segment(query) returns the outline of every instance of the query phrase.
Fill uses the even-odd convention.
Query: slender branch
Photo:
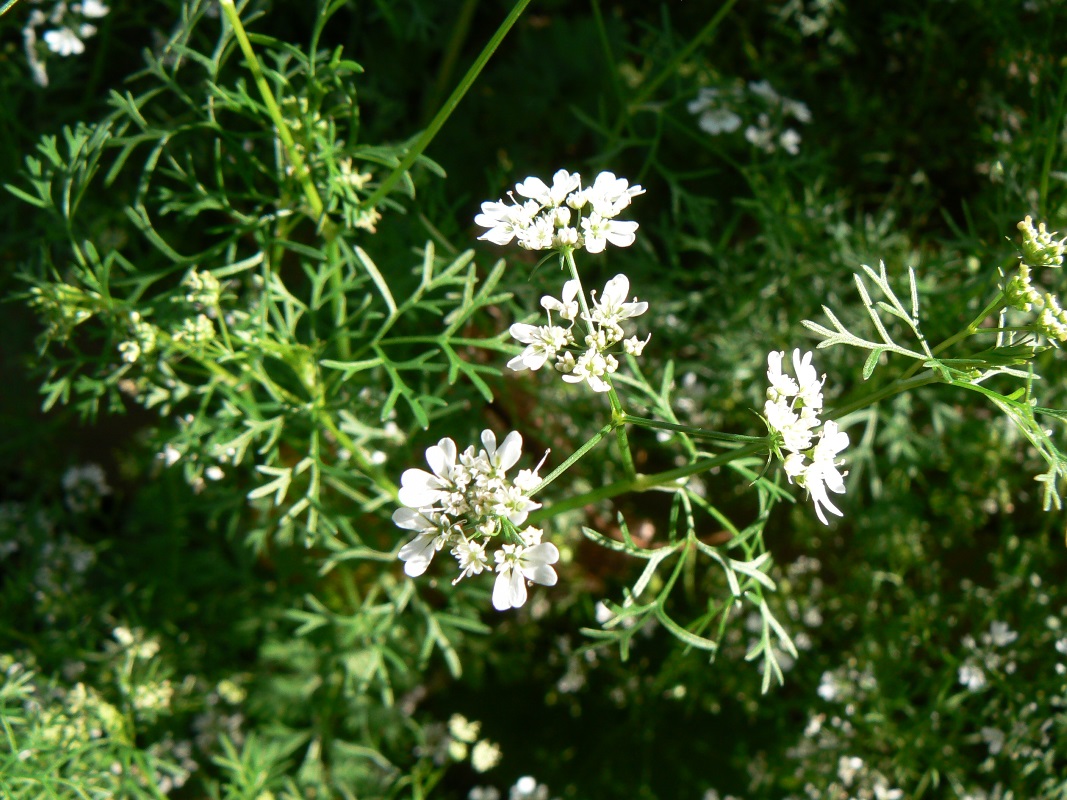
[[[374,208],[393,187],[422,154],[454,111],[507,34],[532,0],[519,0],[487,44],[459,84],[410,149],[400,163],[362,204],[363,208]]]
[[[732,443],[747,443],[766,442],[768,437],[761,437],[718,432],[695,427],[636,416],[624,413],[624,422],[648,428],[667,430],[686,434],[693,437]]]
[[[941,379],[937,373],[931,370],[926,374],[908,379],[901,378],[888,385],[849,404],[831,409],[826,415],[827,418],[841,418],[857,410],[864,408],[895,394],[911,390],[929,384],[940,382]]]
[[[561,464],[542,480],[540,484],[530,492],[531,496],[535,495],[553,482],[597,444],[614,428],[614,424],[608,424],[602,428],[572,454]]]
[[[646,475],[639,474],[632,478],[622,479],[582,494],[570,497],[548,507],[542,508],[532,513],[529,518],[530,524],[537,524],[541,521],[590,504],[631,492],[643,492],[667,487],[681,479],[707,471],[745,457],[766,451],[767,447],[765,441],[736,449],[712,458],[702,459],[681,467],[658,473]]]
[[[967,326],[935,347],[932,351],[933,356],[937,355],[958,342],[978,332],[982,322],[990,315],[1000,310],[1004,305],[1005,296],[1002,290]],[[903,373],[900,380],[907,380],[923,366],[924,361],[918,361]]]
[[[302,156],[297,148],[291,132],[276,101],[247,35],[234,4],[234,0],[220,0],[221,6],[234,31],[236,38],[268,111],[276,127],[295,175],[300,183],[315,219],[320,220],[324,211],[324,205]]]

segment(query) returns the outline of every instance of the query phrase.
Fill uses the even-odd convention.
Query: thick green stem
[[[396,501],[398,497],[398,487],[384,475],[379,467],[371,463],[364,457],[362,448],[338,427],[331,414],[324,411],[317,415],[320,423],[324,425],[341,445],[350,453],[352,458],[362,472],[374,481],[378,488],[390,495]]]
[[[636,477],[636,471],[624,423],[626,415],[622,408],[621,403],[613,386],[608,394],[612,409],[613,422],[616,426],[616,437],[619,448],[625,474],[630,478]]]
[[[642,492],[666,487],[683,478],[711,470],[742,458],[766,451],[767,447],[765,440],[711,458],[699,460],[685,466],[662,472],[648,475],[639,474],[632,478],[627,478],[563,500],[548,507],[537,510],[530,515],[529,522],[535,525],[541,521],[597,502],[631,492]]]
[[[297,148],[291,132],[276,101],[257,58],[232,0],[220,0],[221,7],[232,27],[247,64],[268,111],[275,125],[295,176],[300,183],[314,218],[318,220],[323,216],[324,205],[302,156]]]

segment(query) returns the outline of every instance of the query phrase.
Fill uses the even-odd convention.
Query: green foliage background
[[[854,422],[845,520],[824,529],[804,502],[776,507],[764,532],[779,590],[768,599],[801,650],[782,687],[762,695],[759,669],[743,659],[757,635],[738,617],[713,663],[653,623],[634,632],[628,659],[595,637],[597,600],[620,601],[640,565],[581,536],[583,524],[620,539],[618,515],[652,547],[669,531],[672,503],[659,494],[626,495],[557,517],[551,530],[564,555],[559,584],[513,615],[491,611],[486,585],[404,577],[394,554],[404,538],[390,520],[398,477],[443,435],[471,443],[482,428],[522,431],[527,459],[551,446],[556,464],[605,423],[603,398],[539,376],[504,374],[510,322],[525,318],[561,281],[553,263],[475,241],[477,207],[528,175],[608,169],[648,189],[633,205],[638,243],[585,261],[589,286],[623,271],[654,313],[643,368],[688,425],[759,435],[767,350],[813,347],[801,323],[831,306],[850,325],[866,319],[851,274],[883,260],[900,289],[908,265],[918,273],[927,338],[940,342],[970,320],[1017,261],[1015,224],[1027,214],[1065,231],[1063,6],[1057,2],[739,3],[533,0],[419,160],[385,196],[374,196],[513,8],[500,0],[246,3],[241,14],[330,213],[323,226],[308,218],[299,181],[286,174],[274,124],[213,2],[115,3],[81,57],[48,59],[49,87],[32,84],[19,37],[33,3],[22,0],[0,17],[0,182],[12,187],[0,216],[3,457],[0,512],[1,794],[6,797],[465,797],[476,784],[506,789],[530,773],[561,797],[886,797],[1067,798],[1064,514],[1041,510],[1041,459],[994,408],[937,384],[880,403]],[[685,108],[700,90],[763,80],[811,108],[798,155],[760,152],[741,133],[710,137]],[[190,268],[219,272],[233,343],[174,336],[199,309],[185,299]],[[486,775],[447,755],[446,721],[456,712],[479,722],[504,759]],[[868,392],[855,351],[833,347],[815,353],[839,408]],[[727,472],[702,477],[704,494],[733,519],[756,513],[749,485]],[[722,578],[694,567],[670,602],[675,619],[712,613],[705,591]],[[1061,351],[1051,348],[1033,359],[1041,407],[1067,405]],[[620,477],[608,455],[584,460],[552,489],[557,500]],[[160,329],[159,361],[121,362],[132,310]],[[104,466],[112,492],[83,509],[62,477],[87,461]],[[671,443],[639,430],[632,437],[642,473],[675,467]],[[366,187],[340,191],[343,160],[373,173]],[[164,709],[138,702],[138,686],[174,688]],[[375,232],[354,225],[370,196],[383,214]],[[968,690],[960,668],[981,666],[985,687]],[[840,760],[862,758],[860,777],[846,786]],[[697,534],[711,542],[725,532],[706,516]],[[1006,623],[1018,638],[1001,645],[993,623]],[[117,627],[132,629],[139,645],[116,640]],[[159,457],[169,446],[182,454],[172,468]],[[80,200],[64,211],[64,186]]]

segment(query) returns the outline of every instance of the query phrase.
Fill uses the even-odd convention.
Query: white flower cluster
[[[781,95],[765,80],[748,84],[747,89],[742,84],[720,87],[704,87],[699,90],[697,97],[687,104],[687,110],[698,118],[698,126],[710,135],[728,134],[738,130],[743,122],[738,110],[743,106],[750,106],[753,99],[756,104],[756,122],[745,127],[744,136],[750,143],[766,153],[772,153],[780,148],[792,155],[798,155],[801,137],[795,128],[785,126],[787,118],[791,118],[803,124],[811,122],[812,116],[806,104]]]
[[[641,186],[629,186],[626,179],[616,177],[612,172],[601,172],[590,186],[583,189],[580,174],[560,169],[555,173],[551,187],[539,178],[529,177],[508,194],[510,201],[482,202],[481,213],[475,217],[475,223],[489,229],[478,238],[499,245],[506,245],[516,238],[521,247],[530,250],[545,250],[584,249],[591,253],[601,253],[609,243],[622,248],[635,242],[636,222],[615,219],[630,203],[633,197],[645,193]],[[515,199],[515,193],[526,199],[521,202]]]
[[[803,124],[809,123],[812,117],[809,109],[804,103],[779,95],[766,80],[749,84],[749,91],[763,102],[767,110],[757,116],[757,125],[751,125],[746,128],[745,137],[751,144],[770,154],[780,147],[791,155],[798,155],[801,136],[795,128],[789,127],[783,129],[786,117],[790,117]]]
[[[33,9],[22,32],[25,53],[35,82],[41,86],[48,86],[48,74],[38,46],[37,27],[50,26],[41,37],[47,50],[62,57],[82,54],[85,50],[84,40],[96,34],[98,28],[87,20],[97,20],[107,15],[111,9],[99,0],[84,0],[70,4],[62,0],[54,3],[50,12],[37,8]],[[42,0],[32,0],[36,4],[40,4]]]
[[[839,430],[837,423],[832,420],[822,424],[818,416],[823,408],[822,387],[826,376],[820,378],[811,363],[812,353],[801,354],[799,348],[793,351],[792,361],[795,378],[786,374],[781,370],[785,352],[773,351],[768,355],[768,379],[770,383],[764,408],[764,419],[777,440],[776,448],[780,456],[782,448],[789,453],[784,458],[784,469],[789,480],[805,488],[813,500],[818,517],[824,524],[828,524],[823,508],[838,516],[843,515],[828,498],[827,489],[836,493],[845,493],[844,474],[838,468],[842,462],[836,460],[837,456],[849,443],[848,435]],[[815,428],[822,427],[815,442]]]
[[[620,322],[644,313],[648,307],[648,302],[628,301],[629,279],[620,273],[607,282],[599,298],[592,292],[593,303],[588,313],[579,311],[578,293],[582,290],[578,280],[569,280],[564,285],[561,300],[547,295],[541,298],[541,304],[548,314],[548,324],[541,326],[515,322],[510,328],[510,334],[527,348],[507,363],[510,369],[518,371],[539,369],[551,360],[566,382],[575,383],[586,382],[596,392],[608,392],[612,387],[605,378],[617,370],[620,362],[608,351],[621,342],[625,352],[639,357],[651,336],[643,340],[635,336],[628,337]],[[574,327],[579,317],[586,323],[588,330],[583,339],[584,350],[576,358],[575,350],[580,349]],[[553,324],[552,313],[556,311],[561,320],[569,323],[567,327]]]
[[[492,552],[497,576],[493,593],[493,606],[499,610],[521,607],[527,600],[527,581],[549,586],[556,585],[557,576],[551,565],[557,563],[560,553],[554,544],[542,541],[543,531],[532,526],[517,530],[540,504],[527,496],[539,483],[538,468],[521,470],[510,480],[505,473],[519,461],[523,442],[520,433],[511,431],[499,445],[492,430],[483,430],[481,437],[483,448],[477,451],[473,445],[460,454],[453,439],[445,438],[426,450],[426,460],[432,472],[410,468],[402,474],[399,500],[404,507],[394,511],[393,520],[398,527],[417,532],[417,536],[398,551],[407,575],[417,577],[425,572],[436,552],[448,546],[461,573],[452,583],[493,568],[486,549],[497,535],[508,541]]]

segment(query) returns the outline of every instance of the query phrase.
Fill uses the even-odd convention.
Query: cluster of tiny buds
[[[481,433],[482,448],[478,450],[472,445],[460,454],[453,439],[445,438],[426,450],[426,460],[432,472],[410,468],[403,473],[398,498],[403,507],[394,511],[393,520],[398,527],[416,532],[416,537],[401,548],[398,554],[408,575],[414,577],[424,574],[436,552],[448,546],[461,572],[453,582],[493,569],[487,550],[495,538],[505,541],[492,553],[497,576],[491,601],[497,610],[521,607],[526,602],[528,581],[552,587],[558,579],[552,567],[560,557],[555,545],[542,541],[543,531],[530,525],[519,531],[531,511],[541,507],[528,496],[539,485],[538,468],[521,470],[510,480],[506,473],[521,457],[522,439],[518,432],[510,432],[499,445],[491,429]]]
[[[630,203],[633,197],[645,193],[641,186],[629,186],[626,179],[616,177],[612,172],[601,172],[590,186],[583,189],[581,175],[561,169],[555,173],[551,187],[537,177],[529,177],[515,186],[514,192],[508,192],[509,201],[484,201],[475,223],[489,229],[478,238],[499,245],[507,245],[514,239],[526,250],[565,250],[584,249],[592,253],[602,252],[609,243],[623,248],[634,243],[638,223],[615,219]],[[515,194],[526,200],[515,200]]]
[[[1062,266],[1067,245],[1067,239],[1056,240],[1057,233],[1048,231],[1044,223],[1034,226],[1032,217],[1028,216],[1016,226],[1022,233],[1021,256],[1016,274],[1007,281],[1004,287],[1005,301],[1008,306],[1026,312],[1036,307],[1041,312],[1033,324],[1035,332],[1055,342],[1067,342],[1067,315],[1054,293],[1041,290],[1033,285],[1031,269],[1035,267],[1058,268]]]
[[[840,472],[837,456],[849,443],[848,435],[840,430],[833,420],[821,423],[819,415],[823,408],[822,387],[826,376],[820,377],[811,363],[812,354],[795,349],[792,354],[793,376],[784,373],[782,368],[785,352],[773,351],[768,355],[768,380],[770,384],[764,409],[764,419],[775,441],[775,450],[781,458],[784,451],[783,465],[788,479],[807,489],[821,522],[828,524],[823,509],[839,516],[843,513],[828,499],[827,490],[840,494],[845,492],[844,473]],[[815,442],[815,430],[821,424],[822,428]]]
[[[564,285],[561,300],[550,296],[541,297],[541,305],[548,314],[548,324],[540,326],[517,322],[510,327],[511,336],[526,346],[523,352],[510,360],[507,365],[514,371],[537,370],[551,360],[565,382],[576,383],[586,382],[594,392],[606,392],[612,388],[606,377],[618,370],[619,362],[610,350],[620,344],[625,353],[639,357],[650,338],[627,337],[621,321],[644,314],[648,307],[648,302],[627,299],[629,292],[629,279],[621,273],[607,282],[603,292],[598,298],[593,291],[593,305],[586,312],[579,309],[588,305],[577,299],[582,290],[578,280],[567,281]],[[579,318],[585,323],[586,332],[579,347],[575,326]],[[552,312],[569,324],[565,327],[553,323]]]

